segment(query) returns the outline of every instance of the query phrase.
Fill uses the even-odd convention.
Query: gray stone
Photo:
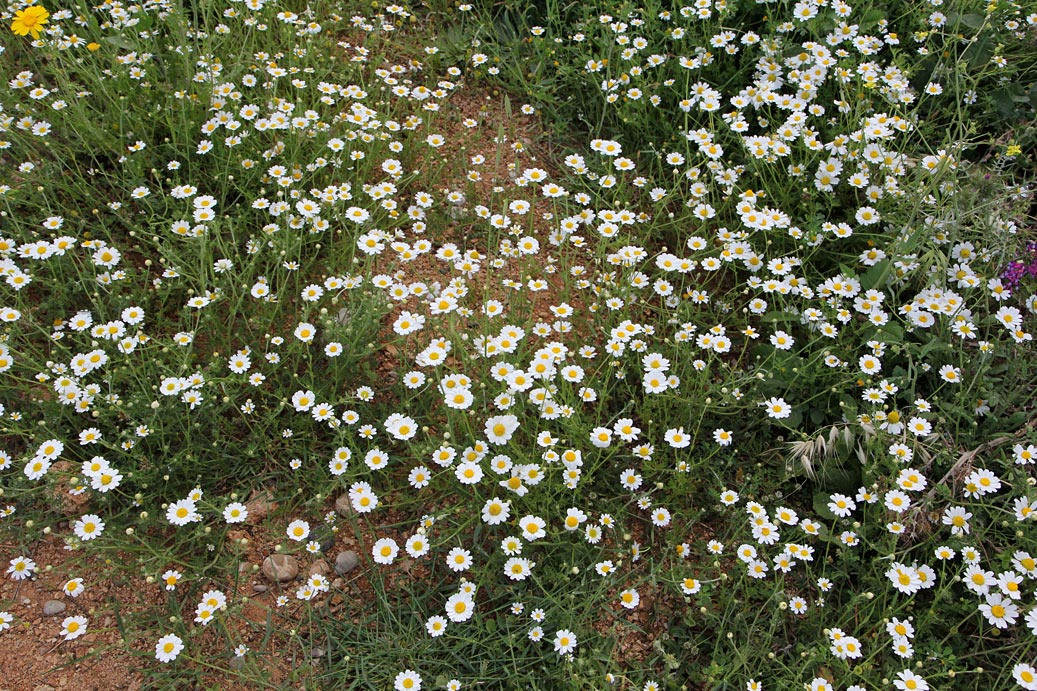
[[[344,575],[356,568],[359,562],[358,554],[355,551],[350,550],[341,552],[336,556],[334,569],[336,573],[340,575]]]
[[[348,518],[354,514],[354,510],[351,502],[348,493],[343,493],[336,499],[335,506],[335,510],[342,518]]]
[[[268,591],[268,586],[261,584],[253,584],[253,591],[257,593],[264,593]]]
[[[312,647],[309,653],[310,657],[314,659],[324,657],[325,653],[324,649],[319,647]]]
[[[66,604],[62,601],[58,600],[47,600],[43,606],[43,612],[44,616],[57,616],[65,612],[66,608]]]
[[[274,554],[267,557],[262,564],[262,572],[269,580],[277,582],[287,582],[296,578],[299,572],[299,567],[297,559],[291,555],[279,554]]]
[[[331,568],[324,559],[320,559],[312,564],[309,569],[309,574],[312,575],[318,574],[322,576],[328,576],[331,572]]]

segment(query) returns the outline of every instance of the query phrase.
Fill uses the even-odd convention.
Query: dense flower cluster
[[[1017,687],[1037,689],[1030,640],[1037,635],[1035,442],[1010,390],[1012,361],[1032,358],[1034,243],[1004,269],[1003,245],[1022,244],[1013,204],[1028,201],[1028,188],[1001,190],[1000,205],[976,211],[959,201],[974,164],[963,142],[936,142],[928,114],[978,100],[973,87],[1010,73],[999,44],[961,85],[951,67],[914,71],[978,20],[1008,42],[1037,24],[1016,5],[952,19],[937,0],[899,15],[835,0],[769,3],[706,0],[667,10],[583,8],[579,22],[532,28],[525,50],[559,51],[603,113],[630,126],[594,132],[553,166],[537,160],[504,124],[465,117],[447,128],[445,115],[483,80],[508,78],[486,43],[448,57],[429,44],[426,62],[371,51],[403,33],[412,14],[398,4],[349,19],[263,0],[219,4],[203,28],[170,3],[127,5],[111,0],[84,16],[27,5],[2,14],[22,37],[0,105],[0,148],[18,173],[1,180],[0,376],[4,381],[0,490],[18,501],[0,511],[0,525],[20,528],[5,577],[16,582],[40,575],[28,544],[56,533],[70,550],[103,550],[133,539],[146,584],[182,610],[155,629],[155,661],[185,665],[239,609],[234,573],[215,576],[210,551],[228,563],[257,533],[313,568],[271,599],[271,616],[286,617],[329,603],[349,586],[316,563],[340,539],[358,543],[366,579],[408,594],[424,653],[403,658],[381,684],[420,690],[430,674],[417,661],[440,656],[446,680],[450,649],[522,620],[505,638],[524,656],[600,664],[601,640],[667,613],[643,689],[677,681],[678,650],[711,648],[718,657],[695,683],[768,688],[747,660],[780,674],[782,687],[925,690],[964,672],[972,654],[948,640],[966,630]],[[84,151],[78,134],[114,92],[140,96],[127,112],[163,125],[98,133],[111,152]],[[726,670],[720,634],[756,637],[742,613],[754,609],[797,644],[767,646]],[[23,518],[58,497],[76,508],[62,523]],[[63,619],[58,634],[69,643],[99,628],[79,614]],[[645,144],[638,124],[663,120],[671,135]],[[52,200],[46,194],[66,165],[82,172]],[[62,593],[76,599],[93,580],[68,574]],[[791,438],[790,483],[771,463]],[[474,150],[480,137],[496,146],[497,162]],[[539,108],[527,102],[513,117],[531,123]],[[1007,644],[988,653],[986,634],[995,630]],[[960,623],[932,613],[945,605],[963,616]],[[166,50],[180,30],[197,42]],[[251,648],[237,639],[227,649],[243,658]],[[16,619],[0,611],[0,635]]]

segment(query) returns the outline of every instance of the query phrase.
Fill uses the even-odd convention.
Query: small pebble
[[[351,550],[341,552],[336,556],[335,563],[335,572],[339,575],[344,575],[355,569],[359,562],[358,556],[356,552]]]
[[[253,588],[254,592],[259,593],[264,593],[268,591],[268,586],[261,584],[253,584]]]
[[[246,504],[246,508],[248,513],[247,523],[255,525],[261,522],[277,505],[272,496],[268,491],[263,491],[255,490]]]
[[[354,514],[353,506],[347,493],[343,493],[336,499],[335,506],[335,510],[342,518],[347,518]]]
[[[66,605],[63,601],[57,600],[47,600],[43,606],[43,612],[44,616],[56,616],[62,614],[66,609]]]
[[[287,582],[295,579],[299,572],[298,560],[294,556],[283,554],[274,554],[269,556],[263,561],[262,568],[262,572],[269,580],[279,582]]]

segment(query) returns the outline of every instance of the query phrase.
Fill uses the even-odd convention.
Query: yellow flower
[[[34,5],[17,12],[11,26],[12,31],[16,34],[22,36],[30,33],[35,40],[39,38],[42,26],[48,22],[49,12],[43,7]]]

